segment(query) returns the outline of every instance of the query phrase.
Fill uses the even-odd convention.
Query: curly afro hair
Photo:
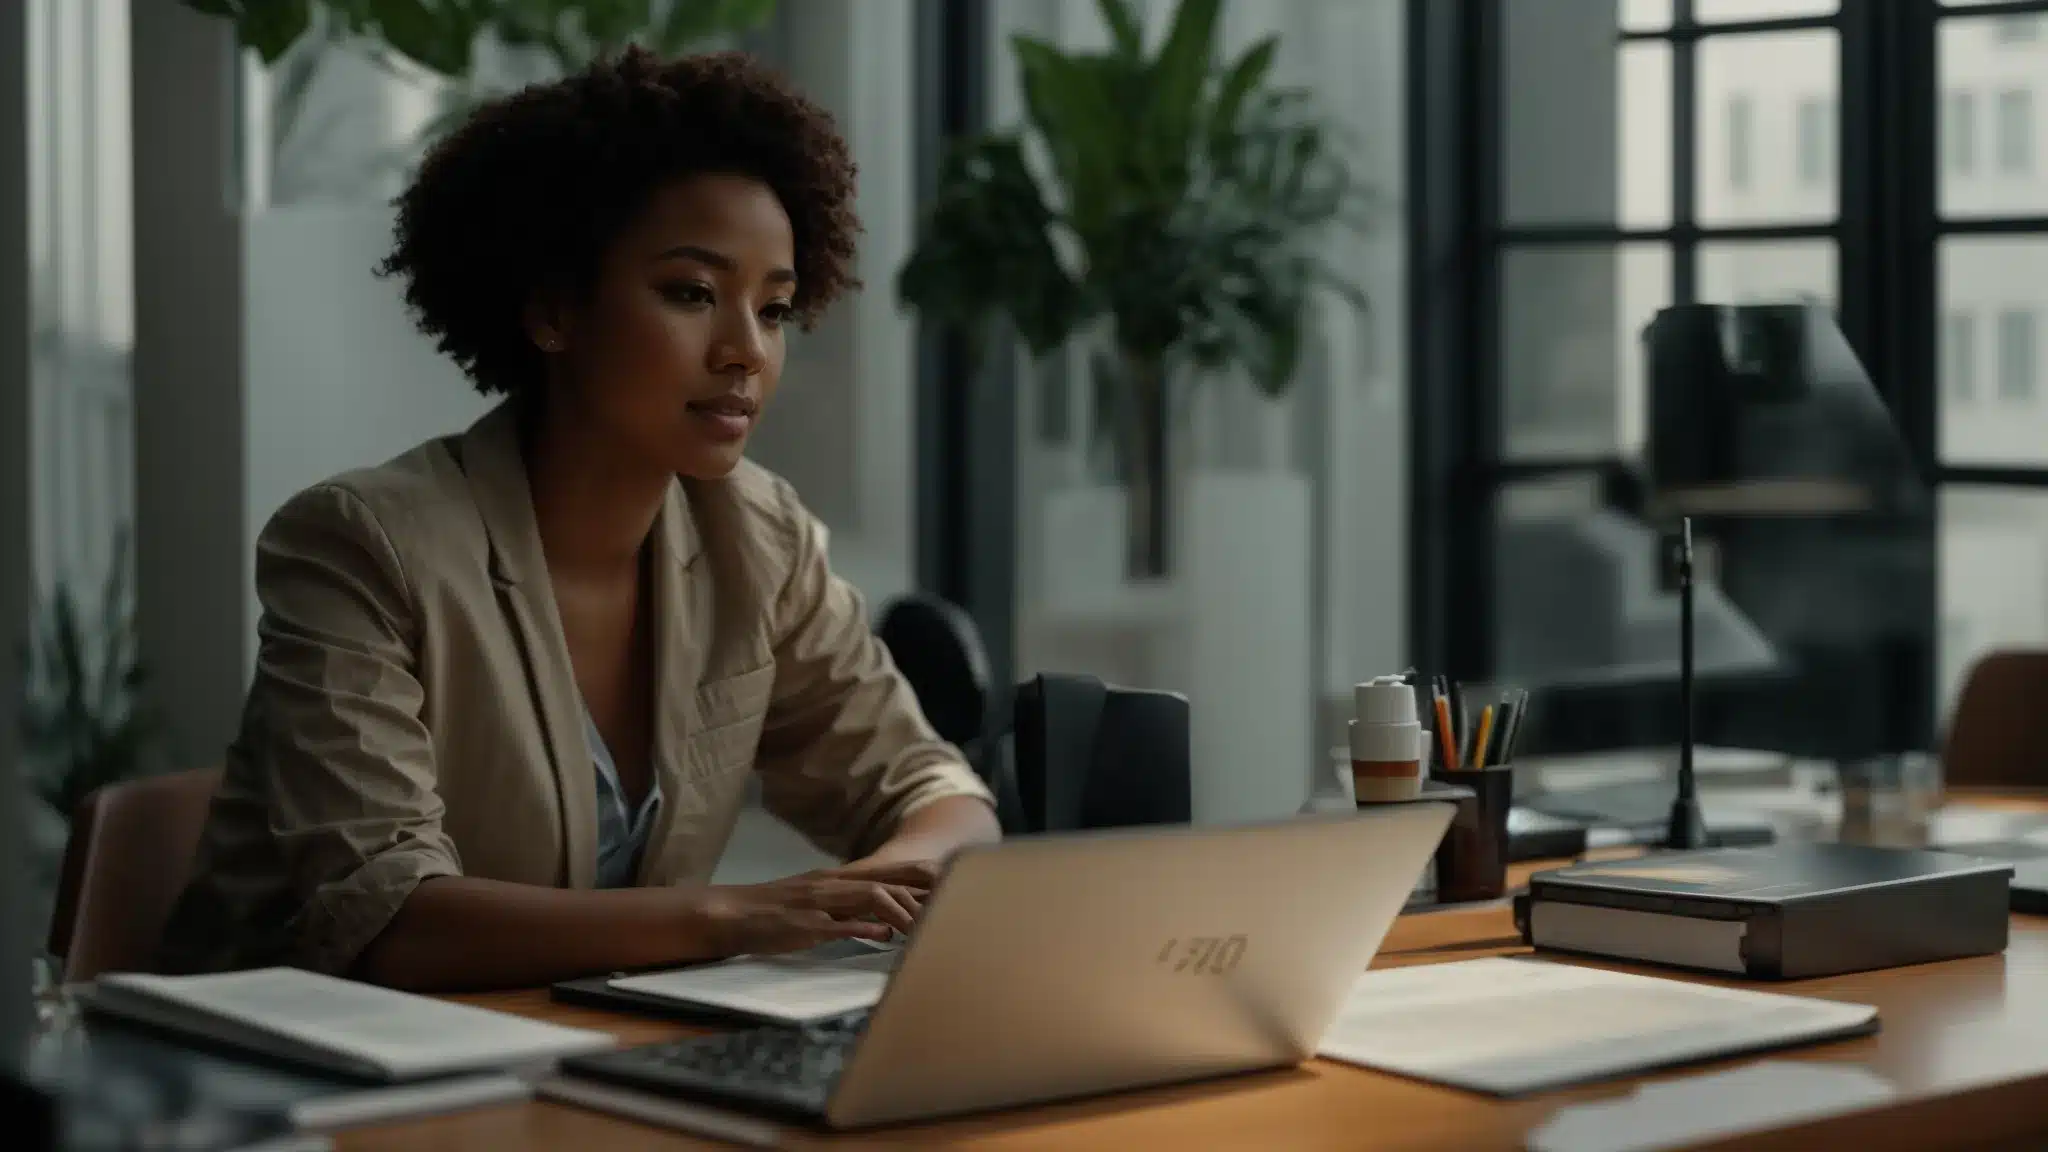
[[[830,114],[742,52],[722,52],[666,61],[637,46],[557,82],[533,86],[481,108],[427,153],[411,183],[398,198],[394,246],[378,274],[404,278],[406,301],[416,322],[485,394],[511,393],[540,378],[542,360],[524,330],[525,308],[536,299],[579,299],[589,291],[606,250],[659,187],[697,173],[732,173],[759,180],[775,192],[792,223],[798,287],[791,305],[796,323],[807,329],[838,295],[859,285],[851,270],[860,226],[854,209],[856,168]]]

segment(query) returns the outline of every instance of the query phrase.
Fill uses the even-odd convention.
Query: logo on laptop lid
[[[1155,962],[1177,973],[1219,976],[1228,974],[1239,966],[1248,943],[1246,935],[1239,934],[1227,936],[1211,936],[1168,939],[1158,953]]]

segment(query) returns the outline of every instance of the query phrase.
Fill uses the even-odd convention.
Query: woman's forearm
[[[976,796],[958,795],[945,797],[924,805],[905,816],[888,839],[866,859],[889,863],[945,860],[961,849],[972,845],[995,842],[1002,836],[993,808]]]
[[[573,977],[716,958],[717,950],[704,917],[698,914],[688,890],[672,888],[631,888],[611,890],[560,889],[444,875],[421,881],[359,961],[357,975],[379,984],[413,991],[442,992],[541,986]]]

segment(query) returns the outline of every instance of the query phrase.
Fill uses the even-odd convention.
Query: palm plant
[[[1332,290],[1362,309],[1364,295],[1326,259],[1330,227],[1365,228],[1371,200],[1304,91],[1270,84],[1278,38],[1266,37],[1232,60],[1218,60],[1215,40],[1221,0],[1182,0],[1157,51],[1147,52],[1143,26],[1126,0],[1097,0],[1112,42],[1100,52],[1066,51],[1030,36],[1013,37],[1030,135],[1043,151],[1049,182],[1033,168],[1024,134],[998,131],[957,143],[943,163],[933,206],[896,284],[899,297],[929,320],[984,332],[992,321],[1005,321],[1038,357],[1062,348],[1078,333],[1106,320],[1109,340],[1090,360],[1098,402],[1105,404],[1130,505],[1131,575],[1162,576],[1168,568],[1167,453],[1175,380],[1183,367],[1241,371],[1265,396],[1284,396],[1296,372],[1309,310],[1318,290]]]

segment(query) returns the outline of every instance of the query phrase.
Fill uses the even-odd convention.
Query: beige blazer
[[[502,404],[461,436],[432,441],[386,464],[321,483],[293,497],[261,531],[255,574],[262,611],[256,672],[189,885],[166,933],[165,967],[186,972],[279,963],[346,973],[422,878],[456,874],[538,885],[592,887],[598,850],[594,773],[579,699],[530,503],[511,405]],[[750,775],[759,775],[764,803],[827,851],[848,858],[875,848],[907,813],[941,796],[989,794],[952,746],[939,741],[870,628],[859,594],[828,569],[823,530],[782,479],[748,463],[724,481],[675,483],[655,525],[656,718],[652,761],[665,799],[639,868],[644,886],[707,881],[732,830]]]

